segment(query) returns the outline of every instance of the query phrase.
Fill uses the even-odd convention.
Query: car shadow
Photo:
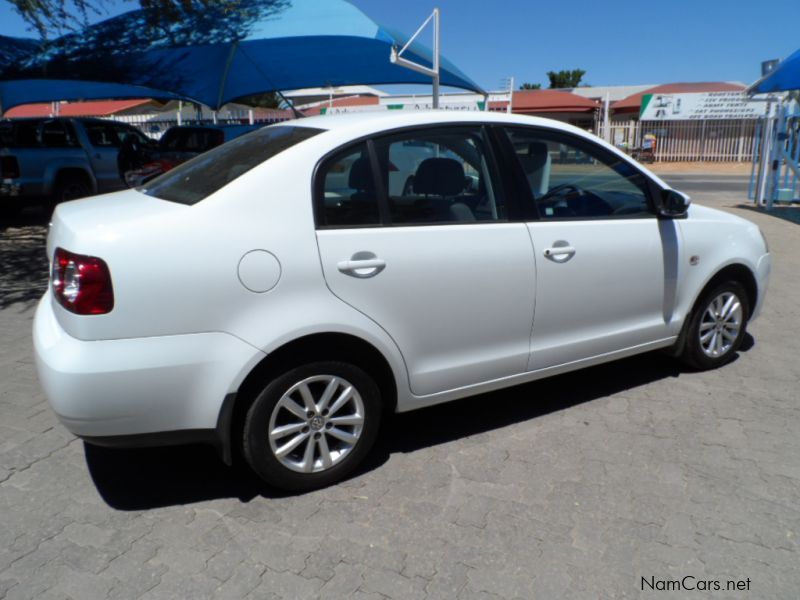
[[[794,203],[792,204],[775,204],[769,211],[768,209],[750,204],[737,204],[735,208],[759,213],[795,223],[800,225],[800,205]]]
[[[375,448],[353,476],[359,476],[381,467],[393,454],[412,452],[520,423],[667,378],[691,376],[691,371],[665,354],[653,352],[545,379],[420,410],[394,415],[385,422]],[[236,498],[245,503],[258,496],[272,498],[292,496],[268,486],[252,473],[240,457],[232,467],[225,466],[212,447],[196,445],[163,448],[113,449],[85,444],[85,456],[90,474],[100,495],[110,507],[126,511],[187,504],[221,498]],[[740,351],[747,351],[755,345],[753,339],[748,333]]]
[[[48,274],[48,259],[45,249],[48,223],[51,212],[43,208],[27,208],[15,216],[0,215],[0,263],[3,267],[0,271],[0,310],[18,302],[27,302],[38,300],[47,288]]]

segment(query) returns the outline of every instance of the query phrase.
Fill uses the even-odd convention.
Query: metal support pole
[[[434,70],[432,91],[433,93],[433,109],[439,109],[440,79],[439,65],[440,59],[440,24],[439,9],[434,7],[433,16],[433,27],[434,31],[433,52],[433,72]]]
[[[779,175],[779,165],[781,161],[781,146],[784,142],[782,135],[785,121],[784,118],[785,113],[784,108],[783,101],[781,98],[776,106],[776,116],[774,122],[771,147],[769,157],[768,174],[769,178],[766,188],[767,197],[766,201],[768,210],[772,209],[777,190]]]
[[[177,121],[177,125],[180,126],[182,125],[182,114],[183,104],[182,100],[178,100]]]
[[[761,135],[761,141],[759,173],[759,178],[756,197],[756,204],[763,207],[766,194],[766,187],[769,169],[768,166],[772,133],[771,104],[771,99],[768,99]]]
[[[758,153],[760,142],[760,138],[762,123],[754,123],[753,136],[750,157],[751,166],[750,181],[748,187],[748,198],[757,202],[756,182],[759,177],[759,172],[757,172],[757,165],[759,164]]]
[[[514,84],[514,78],[512,75],[509,79],[509,95],[507,107],[507,113],[512,113],[513,102]]]
[[[604,100],[603,119],[603,138],[606,142],[611,143],[610,133],[609,112],[610,94],[607,90]]]
[[[432,104],[433,108],[439,108],[440,66],[440,24],[439,9],[435,8],[433,12],[400,50],[393,46],[390,55],[390,62],[398,65],[429,76],[432,78],[433,89],[432,90]],[[433,20],[433,47],[432,68],[427,67],[406,59],[402,55],[431,20]]]

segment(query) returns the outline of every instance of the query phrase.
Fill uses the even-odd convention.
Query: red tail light
[[[109,313],[114,307],[114,298],[112,284],[109,270],[107,264],[102,259],[95,257],[75,254],[58,247],[55,252],[52,270],[52,281],[53,293],[57,301],[65,308],[74,313],[84,315],[95,315]]]
[[[4,156],[0,158],[0,179],[15,179],[20,177],[18,161],[15,156]]]

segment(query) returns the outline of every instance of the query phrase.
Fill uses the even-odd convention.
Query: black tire
[[[92,191],[91,187],[86,179],[75,175],[67,175],[59,178],[56,183],[51,198],[53,203],[56,204],[85,197],[91,195]]]
[[[373,445],[380,425],[382,406],[380,391],[374,380],[365,372],[352,364],[335,361],[320,361],[293,368],[270,382],[256,398],[246,413],[242,436],[243,453],[251,468],[267,483],[287,491],[305,491],[325,487],[346,477],[361,463]],[[344,382],[333,395],[337,397],[350,383],[357,393],[344,403],[336,414],[319,413],[315,422],[307,415],[306,427],[271,443],[269,433],[272,420],[275,415],[275,426],[282,422],[294,427],[303,424],[303,420],[284,408],[286,393],[304,381],[318,376],[322,381],[313,381],[305,388],[312,392],[317,407],[321,404],[321,393],[330,381],[322,378],[338,378]],[[364,418],[356,441],[346,450],[346,444],[333,436],[327,419],[358,413],[356,396],[360,400]],[[301,434],[308,436],[289,455],[279,458],[272,445],[288,446],[288,442]],[[330,466],[324,467],[322,455],[323,440],[326,448],[330,448],[332,454],[341,451],[341,456]],[[301,459],[303,464],[313,464],[317,472],[300,472],[283,463]],[[339,426],[330,424],[331,429],[353,433],[358,431],[358,426]],[[313,445],[310,462],[304,459],[309,445]],[[299,389],[290,396],[291,400],[302,399]],[[289,417],[285,422],[278,421],[279,417]]]
[[[735,281],[728,281],[714,286],[702,295],[687,325],[686,336],[683,350],[680,357],[685,363],[699,370],[707,370],[719,367],[731,361],[740,347],[746,331],[746,327],[750,312],[750,308],[747,293],[743,286]],[[733,333],[724,325],[725,319],[716,319],[722,325],[713,325],[712,314],[718,314],[713,305],[718,298],[734,295],[741,308],[741,313],[735,338],[731,340],[723,336],[721,332]],[[701,340],[701,327],[705,328],[702,333],[713,335],[715,330],[725,346],[721,348],[717,355],[711,355]],[[706,342],[710,345],[711,339]]]

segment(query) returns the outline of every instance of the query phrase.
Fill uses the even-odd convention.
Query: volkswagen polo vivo
[[[238,449],[259,476],[276,486],[299,491],[327,485],[348,475],[371,449],[382,417],[505,387],[655,349],[666,349],[699,370],[717,367],[731,360],[762,304],[771,266],[766,240],[755,225],[731,215],[697,205],[620,152],[587,133],[556,121],[506,115],[435,112],[310,118],[264,128],[197,157],[138,189],[64,204],[55,213],[47,243],[52,265],[51,287],[39,304],[33,329],[38,372],[49,401],[65,427],[91,444],[128,446],[197,442],[215,443],[228,464]]]

